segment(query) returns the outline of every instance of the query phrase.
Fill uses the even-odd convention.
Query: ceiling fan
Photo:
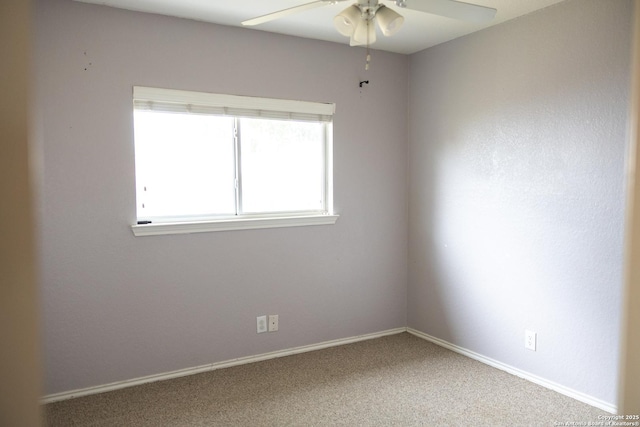
[[[375,24],[376,22],[385,36],[391,36],[399,30],[405,18],[378,0],[356,0],[356,2],[339,13],[334,19],[334,24],[338,32],[345,36],[350,37],[350,46],[374,44],[376,38]],[[481,23],[490,21],[495,17],[496,9],[453,0],[393,0],[392,3],[399,7],[460,20]],[[340,3],[348,0],[318,0],[264,15],[244,21],[241,25],[250,26],[258,25],[300,12],[327,5]]]

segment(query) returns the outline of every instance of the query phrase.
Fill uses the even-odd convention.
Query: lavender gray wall
[[[625,137],[628,105],[632,1],[571,0],[502,25],[427,50],[410,57],[409,102],[409,249],[408,326],[615,405],[623,235]],[[524,329],[538,332],[538,352],[524,349]]]
[[[77,3],[67,0],[40,0],[35,2],[35,34],[36,105],[44,142],[44,160],[40,242],[46,394],[50,394],[340,338],[406,326],[407,236],[406,144],[407,56],[374,51],[370,73],[364,76],[364,51],[346,46]],[[140,85],[337,103],[334,125],[335,207],[341,217],[335,226],[324,226],[135,238],[129,227],[135,219],[135,198],[131,95],[133,85]],[[255,316],[263,314],[280,314],[280,332],[256,335]],[[372,83],[360,90],[358,80],[366,76]]]

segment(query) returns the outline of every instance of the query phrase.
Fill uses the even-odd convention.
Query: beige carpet
[[[610,415],[603,411],[460,355],[403,332],[397,335],[246,365],[45,405],[46,425],[51,426],[324,426],[337,425],[360,426],[551,426],[560,422],[597,422],[599,415]]]

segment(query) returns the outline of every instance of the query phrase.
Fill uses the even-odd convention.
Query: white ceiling
[[[563,0],[465,0],[468,2],[497,9],[496,17],[489,23],[481,24],[464,22],[407,9],[400,9],[391,1],[383,1],[385,5],[394,9],[406,18],[404,24],[398,33],[390,37],[385,37],[378,31],[377,41],[371,48],[398,53],[410,54],[447,41],[509,20],[562,1]],[[126,9],[167,15],[231,26],[242,27],[241,22],[248,19],[310,2],[313,0],[127,0],[75,0],[87,3],[92,3]],[[333,17],[348,6],[350,2],[342,2],[305,11],[254,27],[244,27],[257,30],[340,43],[349,45],[349,39],[339,34],[333,26]]]

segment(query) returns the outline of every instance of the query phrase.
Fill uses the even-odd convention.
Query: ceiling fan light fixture
[[[334,25],[338,32],[344,36],[353,37],[355,33],[358,26],[362,20],[361,13],[360,9],[356,5],[352,5],[344,10],[334,17]]]
[[[381,5],[377,11],[376,16],[377,22],[382,32],[386,36],[391,36],[398,32],[403,24],[405,18],[393,10],[383,5]]]
[[[366,19],[364,20],[360,20],[357,25],[354,33],[350,41],[350,46],[369,45],[375,43],[376,39],[375,23],[373,19]]]

